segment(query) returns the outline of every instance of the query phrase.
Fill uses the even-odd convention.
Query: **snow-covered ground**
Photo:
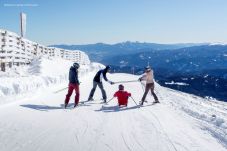
[[[148,103],[145,103],[143,107],[137,107],[130,97],[128,107],[120,109],[116,106],[117,102],[115,98],[107,104],[102,104],[100,100],[101,93],[98,87],[94,96],[95,101],[80,104],[77,108],[73,109],[74,93],[71,99],[69,109],[62,109],[67,90],[66,89],[57,93],[55,92],[67,86],[65,81],[59,84],[54,84],[39,88],[31,93],[20,98],[16,101],[9,103],[5,103],[0,106],[0,151],[54,151],[58,150],[67,151],[81,150],[86,151],[90,150],[101,151],[109,150],[116,151],[122,151],[126,150],[137,151],[216,151],[227,151],[227,104],[223,102],[209,101],[196,96],[184,93],[156,85],[155,91],[160,100],[160,104],[152,105],[153,98],[148,94],[147,99]],[[97,64],[90,67],[84,67],[85,71],[81,69],[80,83],[80,101],[85,101],[88,97],[92,84],[92,80],[95,72],[88,72],[101,67]],[[143,87],[140,82],[132,82],[130,83],[124,83],[125,89],[130,92],[137,103],[140,101],[143,93]],[[120,81],[137,80],[138,76],[127,74],[107,74],[108,78],[115,82]],[[118,84],[111,85],[108,83],[104,82],[104,86],[107,92],[109,100],[117,90]],[[67,77],[68,69],[66,67],[59,71],[59,76],[64,70]],[[4,94],[6,98],[16,98],[15,94],[8,95]],[[40,74],[48,73],[41,67]],[[51,75],[47,74],[43,77],[48,77]],[[39,75],[34,75],[35,80]],[[51,70],[50,74],[55,72]]]
[[[0,105],[5,103],[14,102],[19,99],[29,95],[32,96],[38,91],[58,84],[62,84],[67,85],[68,81],[68,71],[70,67],[73,63],[70,61],[59,58],[50,59],[46,58],[36,58],[29,66],[25,66],[15,67],[10,70],[7,70],[7,72],[1,72],[0,70]],[[96,63],[94,63],[89,66],[87,65],[82,65],[80,68],[80,76],[84,76],[85,75],[89,72],[98,70],[99,68],[103,66],[103,65]]]

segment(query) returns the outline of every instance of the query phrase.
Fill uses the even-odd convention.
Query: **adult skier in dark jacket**
[[[113,84],[115,83],[107,79],[106,75],[108,71],[109,73],[110,69],[110,66],[106,66],[106,68],[102,70],[99,70],[96,74],[93,80],[93,88],[92,88],[88,99],[89,101],[93,100],[93,96],[97,86],[98,85],[101,90],[102,94],[102,96],[105,103],[107,98],[106,94],[105,90],[104,90],[102,82],[102,78],[105,78],[103,79],[111,84]]]
[[[79,101],[79,95],[80,95],[79,91],[79,87],[78,72],[79,67],[80,67],[78,63],[74,63],[72,67],[70,68],[69,73],[69,79],[68,92],[65,99],[65,109],[67,106],[69,101],[73,91],[74,89],[76,93],[75,99],[75,102],[74,107],[76,107],[78,105]]]

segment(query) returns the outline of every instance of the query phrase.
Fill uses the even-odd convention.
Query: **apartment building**
[[[67,60],[71,60],[71,61],[80,63],[81,64],[90,64],[90,62],[89,58],[87,54],[81,51],[77,50],[68,50],[52,47],[47,47],[42,45],[35,42],[33,42],[18,35],[16,33],[5,30],[0,29],[0,67],[1,71],[4,71],[13,66],[17,66],[29,64],[34,58],[39,57],[48,57],[46,58],[53,57],[59,57],[63,58]]]

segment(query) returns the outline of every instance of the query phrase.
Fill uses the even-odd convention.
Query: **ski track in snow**
[[[225,111],[226,103],[224,102],[207,101],[207,100],[200,98],[196,96],[193,96],[193,100],[192,98],[188,98],[189,94],[183,93],[178,93],[170,94],[177,91],[169,89],[171,91],[168,93],[163,93],[162,95],[162,99],[169,98],[169,100],[163,103],[167,104],[165,105],[171,106],[175,108],[175,110],[178,110],[185,111],[180,113],[181,114],[185,113],[191,117],[192,117],[197,120],[199,127],[207,132],[219,141],[219,143],[226,147],[227,149],[227,123],[224,121],[227,121],[227,112]],[[171,95],[175,95],[174,99],[168,96]],[[187,99],[188,97],[187,101],[184,101],[186,97]]]
[[[170,151],[226,151],[226,121],[227,114],[225,106],[214,102],[205,102],[199,97],[194,98],[190,95],[156,85],[155,89],[161,103],[152,105],[153,98],[148,93],[147,100],[143,107],[138,108],[130,98],[128,108],[122,108],[118,109],[116,98],[107,104],[101,104],[101,101],[96,98],[101,98],[101,93],[98,86],[94,95],[95,101],[84,103],[73,109],[74,93],[73,93],[68,109],[63,109],[64,100],[67,90],[62,91],[57,93],[53,93],[52,89],[46,90],[31,99],[26,99],[10,105],[2,105],[0,108],[0,150],[3,151],[54,151],[58,150],[71,151],[79,150],[88,151],[99,151],[103,150],[108,151]],[[86,100],[91,89],[93,74],[81,78],[82,83],[80,86],[80,101]],[[134,99],[138,103],[142,96],[143,91],[139,82],[129,83],[124,84],[127,91],[131,92]],[[139,78],[136,76],[125,74],[113,74],[108,76],[112,81],[126,80],[134,80]],[[104,86],[107,92],[107,96],[111,98],[119,85],[110,85],[104,82]],[[213,119],[209,118],[214,114],[220,119]]]

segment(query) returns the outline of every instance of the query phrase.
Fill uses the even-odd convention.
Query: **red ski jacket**
[[[119,106],[122,105],[126,105],[127,107],[128,101],[128,97],[131,96],[131,93],[126,92],[128,91],[124,91],[118,90],[120,91],[115,92],[114,97],[117,97],[118,98],[118,102]]]

